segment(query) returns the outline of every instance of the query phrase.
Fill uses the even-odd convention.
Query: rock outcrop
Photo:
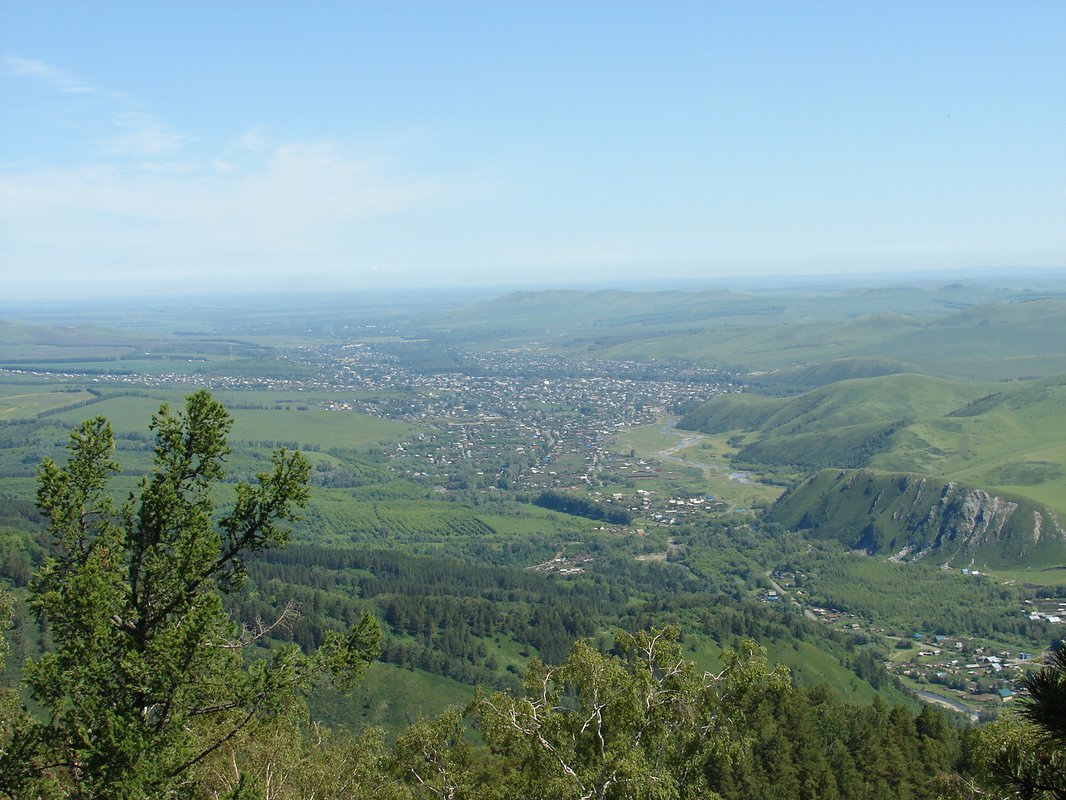
[[[940,483],[926,476],[860,470],[821,470],[785,494],[769,512],[770,519],[792,528],[805,528],[822,537],[838,539],[847,546],[874,554],[887,554],[896,561],[915,561],[931,557],[945,567],[994,566],[1042,566],[1066,563],[1066,532],[1053,510],[1025,498],[1013,497],[951,482]]]

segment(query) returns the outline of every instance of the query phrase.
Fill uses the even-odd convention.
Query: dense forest
[[[598,503],[579,496],[556,491],[546,491],[539,494],[533,501],[536,505],[565,513],[572,514],[595,520],[601,520],[612,524],[625,525],[633,522],[633,515],[624,509],[609,508],[602,503]]]

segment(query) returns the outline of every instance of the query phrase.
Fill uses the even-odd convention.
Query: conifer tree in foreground
[[[1022,702],[1018,715],[1005,715],[982,731],[980,753],[989,782],[995,787],[1023,800],[1066,800],[1066,647],[1061,647],[1051,655],[1048,663],[1038,672],[1027,676],[1022,682],[1031,696]]]
[[[309,463],[298,453],[275,452],[270,470],[250,484],[237,483],[230,511],[218,515],[215,508],[216,485],[223,479],[231,417],[205,390],[190,396],[181,412],[164,405],[150,423],[156,439],[154,468],[125,503],[117,507],[107,485],[118,467],[112,459],[114,440],[109,423],[98,416],[73,430],[64,467],[46,459],[40,469],[37,502],[50,521],[55,551],[32,583],[32,606],[48,624],[54,644],[50,652],[25,667],[24,682],[46,714],[42,721],[23,716],[0,756],[0,793],[11,797],[134,798],[192,793],[192,768],[256,719],[282,706],[324,672],[349,680],[376,654],[377,624],[368,616],[345,637],[334,635],[311,657],[294,646],[274,647],[265,657],[248,658],[248,647],[263,638],[270,626],[240,630],[224,613],[220,595],[240,587],[246,556],[285,544],[290,524],[308,498]]]

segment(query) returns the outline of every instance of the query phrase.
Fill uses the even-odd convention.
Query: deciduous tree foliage
[[[516,696],[501,692],[481,697],[474,705],[475,720],[486,742],[522,768],[508,774],[509,796],[608,800],[614,798],[673,799],[715,797],[707,781],[715,766],[734,761],[745,749],[743,700],[748,693],[788,692],[788,672],[769,669],[759,648],[750,640],[724,654],[725,668],[718,674],[701,674],[682,656],[675,627],[634,635],[620,634],[617,644],[619,655],[601,653],[585,641],[578,642],[565,662],[559,668],[536,664],[526,677],[524,694]]]
[[[965,738],[939,711],[927,706],[919,714],[878,701],[865,707],[844,703],[825,686],[810,690],[790,685],[786,671],[769,669],[764,654],[749,641],[724,656],[724,669],[714,674],[700,672],[681,655],[675,628],[619,635],[614,653],[601,652],[586,641],[578,642],[562,665],[533,664],[521,692],[480,693],[465,711],[451,709],[434,720],[419,720],[402,733],[389,753],[371,732],[356,738],[281,714],[241,733],[197,767],[217,777],[203,798],[214,800],[237,786],[256,791],[254,797],[275,800],[498,800],[549,798],[751,800],[942,800],[989,796],[956,771],[964,762]]]
[[[0,792],[19,797],[50,794],[78,798],[139,798],[147,796],[179,796],[193,791],[192,768],[260,716],[272,712],[324,671],[350,677],[373,656],[377,640],[376,624],[368,616],[346,637],[329,638],[312,658],[293,646],[277,646],[252,659],[249,646],[264,640],[269,624],[257,630],[238,629],[223,611],[220,595],[241,585],[247,556],[286,543],[289,524],[308,499],[308,462],[298,453],[275,452],[271,468],[251,484],[236,483],[231,508],[220,515],[215,508],[216,485],[223,479],[231,417],[207,392],[197,392],[179,412],[164,405],[151,421],[156,443],[154,469],[120,507],[113,501],[108,479],[119,469],[112,459],[114,436],[105,418],[90,419],[73,431],[65,466],[46,459],[39,471],[38,505],[48,517],[55,542],[54,554],[39,572],[31,586],[33,606],[49,626],[54,645],[48,653],[25,667],[24,682],[47,715],[41,720],[24,718],[0,757]]]

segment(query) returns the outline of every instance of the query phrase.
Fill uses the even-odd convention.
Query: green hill
[[[743,372],[775,374],[756,378],[769,385],[800,386],[820,385],[841,378],[882,375],[905,371],[969,380],[992,380],[1030,378],[1066,372],[1066,300],[1056,299],[991,303],[964,309],[929,302],[931,297],[915,289],[915,298],[901,307],[896,296],[854,294],[805,297],[742,295],[738,293],[546,293],[513,295],[466,310],[466,321],[449,318],[450,332],[465,336],[491,336],[500,341],[537,337],[537,343],[567,354],[619,360],[681,359]]]
[[[743,370],[785,370],[782,380],[788,379],[787,371],[816,367],[844,359],[890,360],[927,374],[967,380],[991,380],[1029,378],[1066,372],[1066,300],[1044,300],[1031,302],[990,304],[933,318],[880,313],[845,320],[808,322],[724,333],[702,333],[656,341],[655,348],[670,346],[678,355],[711,358],[717,363]],[[649,346],[638,341],[624,350],[614,351],[615,355],[635,357]]]
[[[884,470],[910,471],[939,476],[963,484],[1016,494],[1047,505],[1061,514],[1066,514],[1066,375],[1038,381],[1005,385],[945,415],[917,421],[898,434],[892,450],[871,460],[871,466]]]
[[[714,398],[682,419],[678,426],[711,434],[731,434],[741,446],[734,459],[738,465],[787,470],[801,476],[818,470],[781,499],[770,516],[788,527],[813,528],[850,546],[884,554],[936,552],[939,561],[979,558],[990,564],[1034,566],[1066,562],[1059,519],[1066,519],[1066,376],[1005,384],[981,385],[908,374],[841,381],[788,399],[737,395]],[[941,501],[926,503],[932,492]]]
[[[680,428],[707,433],[719,433],[736,430],[757,430],[779,409],[783,401],[750,394],[721,394],[685,415],[678,424]]]
[[[716,291],[688,292],[566,291],[518,292],[442,314],[424,322],[429,335],[445,335],[453,341],[498,346],[534,347],[573,356],[620,360],[685,360],[744,372],[775,373],[758,380],[783,387],[823,385],[841,379],[883,375],[907,371],[974,380],[1029,377],[1066,372],[1066,301],[1057,295],[980,286],[957,285],[851,289],[820,287],[762,292]]]
[[[871,470],[826,470],[819,471],[785,494],[769,512],[769,519],[794,529],[806,529],[823,538],[836,539],[849,548],[889,556],[899,561],[929,559],[939,564],[956,567],[998,567],[1059,565],[1066,562],[1066,529],[1056,513],[1026,498],[1004,493],[992,494],[985,490],[912,474],[882,473]]]
[[[803,391],[847,380],[862,378],[869,378],[916,371],[915,365],[891,358],[857,356],[841,358],[822,363],[775,372],[762,377],[756,377],[753,382],[777,390],[794,390]]]
[[[767,398],[750,395],[726,395],[715,397],[683,418],[678,427],[708,433],[722,433],[736,430],[751,433],[736,458],[739,463],[790,467],[801,471],[831,466],[850,467],[864,466],[874,455],[891,449],[896,435],[911,422],[944,415],[974,399],[981,391],[971,385],[910,374],[895,375],[843,381],[790,398]]]

